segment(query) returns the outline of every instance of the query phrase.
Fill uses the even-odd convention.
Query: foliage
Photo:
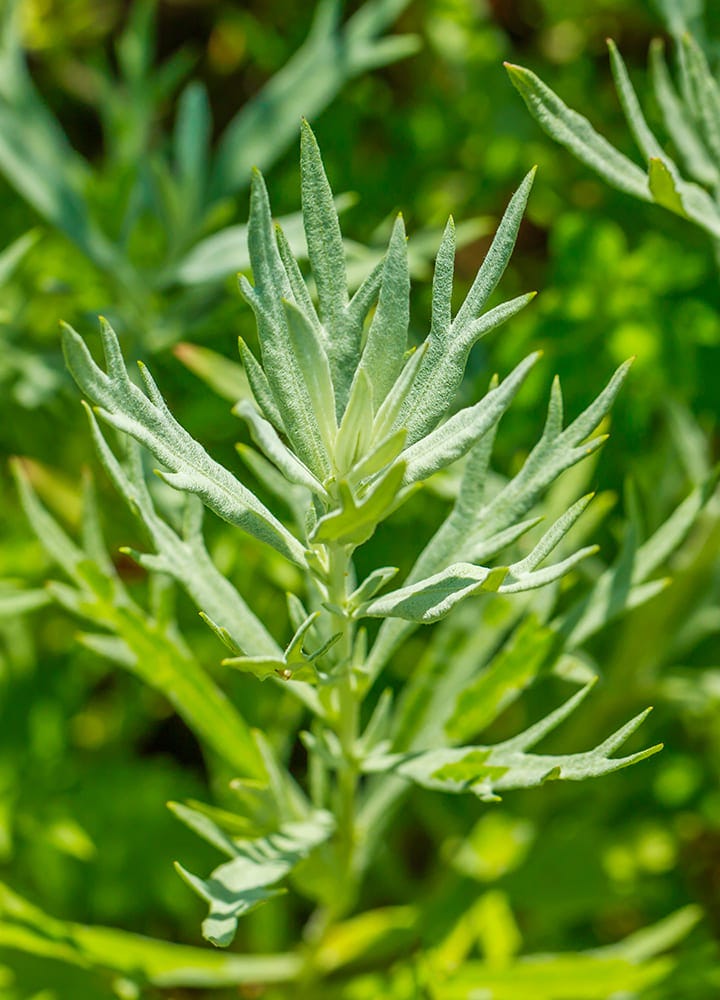
[[[647,6],[633,3],[474,7],[448,0],[420,0],[403,11],[400,29],[423,39],[417,56],[347,85],[319,120],[328,172],[359,195],[339,197],[348,294],[317,255],[309,272],[293,163],[279,155],[272,166],[273,202],[301,274],[279,234],[280,262],[305,319],[336,322],[371,272],[358,368],[342,350],[327,359],[333,396],[355,407],[316,407],[328,388],[322,350],[268,284],[244,285],[262,327],[218,289],[228,271],[251,268],[235,196],[218,202],[184,252],[185,278],[160,286],[168,221],[143,200],[123,244],[121,215],[135,176],[155,198],[159,163],[171,163],[175,88],[189,71],[204,84],[219,131],[306,38],[311,13],[251,3],[239,11],[215,4],[135,8],[121,45],[147,52],[146,70],[133,87],[100,38],[118,9],[75,0],[70,11],[22,0],[33,87],[76,151],[59,163],[81,162],[80,205],[143,286],[137,300],[119,292],[116,279],[4,187],[3,449],[33,456],[13,463],[25,507],[47,550],[33,540],[4,479],[0,575],[0,861],[3,866],[2,987],[9,1000],[170,994],[193,986],[209,996],[257,993],[322,997],[491,995],[714,997],[718,992],[716,944],[718,559],[720,540],[714,471],[718,319],[710,208],[690,227],[672,192],[710,185],[692,172],[661,108],[643,104],[649,128],[672,141],[659,155],[671,178],[638,168],[647,197],[615,193],[544,141],[503,76],[501,59],[534,65],[547,86],[593,114],[613,147],[625,149],[601,39],[615,36],[631,77],[657,26]],[[455,352],[441,353],[442,311],[427,279],[446,213],[501,217],[510,187],[534,161],[541,167],[503,282],[505,306],[493,290],[476,327],[457,322],[490,245],[491,219],[457,226],[452,309]],[[72,355],[99,412],[87,410],[91,437],[107,475],[73,477],[87,453],[87,430],[58,359],[55,321],[62,316],[83,332],[97,310],[108,315],[126,355],[151,357],[173,421],[145,378],[128,377],[105,328],[115,366],[105,372],[68,333]],[[392,439],[389,406],[370,438],[361,406],[424,368],[415,443]],[[349,837],[340,702],[344,629],[355,637],[354,840]],[[679,54],[688,27],[714,67],[718,12],[690,3],[661,5]],[[612,409],[613,448],[601,452],[608,416],[584,438],[600,377],[633,353],[639,355]],[[344,602],[331,600],[305,553],[355,545]],[[310,404],[296,412],[298,376],[266,341],[264,307],[296,356],[313,358]],[[382,444],[388,469],[405,462],[395,511],[391,478],[376,490],[351,475],[361,452]],[[587,760],[599,772],[663,740],[664,754],[587,787],[569,779]],[[175,858],[212,913],[211,937],[235,936],[234,955],[198,947],[202,905],[171,869]],[[548,369],[560,372],[570,421],[563,430],[557,386],[551,392],[551,420],[533,449]],[[657,707],[627,750],[610,751],[607,739],[651,703]],[[690,128],[704,142],[703,118],[689,114],[681,65],[668,81]],[[647,138],[619,55],[611,60],[635,130]],[[512,318],[505,334],[483,337],[463,356],[484,322]],[[433,429],[434,401],[456,387],[454,403]],[[454,459],[508,407],[502,429]],[[109,142],[101,148],[90,123],[103,107]],[[527,742],[563,717],[563,707],[578,707],[536,747]],[[289,407],[306,429],[289,439],[285,418]],[[338,250],[337,225],[326,198],[324,224]],[[232,360],[231,328],[241,334],[241,365]],[[299,110],[309,111],[301,86],[287,93]],[[134,147],[142,153],[122,163],[110,151]],[[594,454],[560,471],[587,444]],[[414,235],[405,245],[398,202]],[[544,289],[528,310],[525,288]],[[229,444],[238,435],[243,474]],[[449,463],[432,472],[438,446]],[[543,787],[503,791],[517,780]],[[332,461],[346,480],[327,481]],[[242,423],[225,420],[226,399]],[[428,359],[446,362],[435,379]],[[614,495],[630,471],[622,504]]]
[[[447,416],[473,343],[527,302],[527,297],[483,311],[507,264],[530,188],[531,174],[513,197],[468,296],[453,317],[451,303],[455,229],[450,221],[436,260],[430,333],[422,344],[406,355],[409,282],[405,234],[399,217],[384,260],[350,299],[346,289],[344,251],[334,203],[313,134],[303,125],[301,162],[303,217],[318,308],[278,226],[273,228],[266,189],[259,173],[254,176],[248,233],[255,285],[240,281],[258,321],[261,358],[242,352],[254,398],[240,407],[259,449],[298,496],[296,534],[289,531],[251,491],[215,461],[175,422],[147,368],[140,364],[143,389],[130,382],[113,329],[103,320],[104,371],[96,364],[79,335],[67,327],[63,342],[68,366],[102,421],[154,454],[163,481],[189,498],[181,537],[157,515],[133,444],[134,471],[125,472],[92,416],[91,427],[101,460],[116,485],[148,529],[157,553],[135,558],[152,574],[169,574],[184,586],[210,627],[232,652],[224,664],[286,686],[311,712],[311,728],[301,734],[308,751],[309,787],[303,792],[268,745],[253,738],[220,702],[210,682],[177,652],[161,670],[158,649],[142,650],[133,634],[155,626],[133,607],[106,579],[113,569],[100,548],[90,507],[85,549],[91,565],[40,507],[25,478],[19,479],[26,509],[49,552],[77,584],[117,608],[119,616],[55,588],[64,605],[108,629],[114,638],[88,636],[89,645],[135,670],[166,692],[196,734],[243,778],[237,786],[246,810],[237,816],[205,807],[175,806],[178,817],[231,858],[204,881],[181,868],[184,879],[211,905],[203,934],[216,945],[230,944],[240,917],[277,894],[275,884],[307,863],[295,886],[319,903],[317,943],[354,907],[378,837],[372,811],[394,773],[428,787],[496,799],[495,789],[532,787],[554,779],[584,780],[636,763],[660,747],[616,759],[611,756],[641,723],[645,712],[588,752],[559,756],[527,752],[580,704],[588,685],[525,733],[491,747],[445,748],[441,732],[422,733],[409,753],[392,754],[394,730],[405,713],[383,695],[363,730],[359,709],[392,653],[417,625],[439,620],[471,595],[511,597],[554,585],[597,549],[567,547],[566,538],[591,498],[573,503],[517,557],[510,553],[539,520],[525,517],[558,475],[592,455],[605,437],[591,437],[614,400],[627,370],[624,365],[590,406],[564,429],[559,385],[555,381],[543,435],[518,473],[493,493],[488,488],[488,465],[497,424],[536,358],[532,356],[503,381],[494,379],[484,399]],[[230,603],[218,600],[218,590],[231,587],[206,559],[195,496],[221,518],[273,548],[307,573],[306,593],[288,595],[295,634],[282,654],[241,597],[230,588]],[[414,494],[419,483],[467,455],[453,510],[421,553],[402,587],[378,595],[398,570],[383,566],[358,579],[352,558],[382,522]],[[611,600],[610,570],[556,630],[566,648],[582,639],[629,600],[642,601],[658,589],[643,582],[684,534],[704,500],[692,497],[644,549],[632,551],[625,601]],[[460,693],[480,729],[485,727],[518,691],[512,654]],[[357,623],[364,618],[385,619],[372,644]],[[359,777],[367,772],[385,775],[363,795]],[[310,954],[300,975],[315,982],[320,974]],[[569,554],[542,567],[557,547]],[[363,337],[364,320],[376,299],[376,308]],[[191,676],[197,694],[182,694]],[[497,674],[496,691],[486,685],[491,673]],[[541,656],[522,687],[541,667]],[[222,732],[231,721],[238,733]]]
[[[720,237],[720,215],[713,195],[719,185],[715,162],[720,154],[720,90],[701,45],[686,31],[677,38],[679,80],[676,86],[669,71],[661,38],[654,40],[650,50],[650,65],[654,98],[660,110],[665,130],[692,180],[684,180],[679,166],[665,150],[648,125],[620,52],[612,39],[608,43],[613,75],[623,111],[634,140],[643,158],[643,170],[598,134],[586,119],[570,108],[532,72],[519,66],[506,64],[510,78],[543,129],[612,186],[640,200],[653,202],[693,222],[716,240]]]

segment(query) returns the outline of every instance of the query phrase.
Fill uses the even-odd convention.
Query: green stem
[[[337,912],[341,914],[352,902],[353,895],[352,878],[355,850],[356,800],[358,777],[357,766],[354,757],[355,745],[358,735],[358,703],[351,670],[354,632],[353,623],[343,615],[334,614],[333,629],[341,635],[337,647],[337,716],[336,731],[340,744],[343,758],[338,773],[336,810],[338,827],[338,840],[343,891],[338,895]],[[350,565],[350,554],[348,548],[341,546],[329,547],[329,580],[328,593],[331,604],[339,608],[344,608],[347,602]]]
[[[342,917],[353,904],[355,893],[356,822],[358,771],[355,759],[355,746],[358,735],[359,705],[351,668],[353,652],[354,625],[341,611],[347,604],[351,556],[351,550],[344,546],[335,545],[327,547],[328,579],[327,591],[329,603],[338,608],[338,612],[332,613],[331,632],[341,636],[334,648],[335,654],[334,672],[336,701],[333,727],[341,748],[342,755],[333,792],[333,809],[336,817],[337,873],[338,892],[333,901],[317,910],[306,927],[305,938],[309,948],[302,983],[307,986],[315,981],[316,973],[313,967],[313,954],[330,927]]]

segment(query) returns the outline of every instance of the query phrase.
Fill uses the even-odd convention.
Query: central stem
[[[327,602],[337,610],[331,612],[330,633],[341,636],[334,647],[333,686],[334,690],[332,726],[340,746],[341,758],[338,762],[336,784],[333,791],[332,806],[336,821],[337,890],[333,899],[315,911],[306,928],[305,936],[308,947],[304,968],[299,981],[306,992],[302,996],[311,996],[319,974],[313,958],[330,927],[344,916],[353,906],[357,887],[356,870],[356,809],[358,770],[355,754],[359,720],[359,703],[352,670],[354,635],[354,622],[344,613],[347,606],[352,550],[344,545],[332,544],[327,546]]]
[[[336,682],[337,702],[336,733],[340,743],[342,758],[338,768],[336,813],[337,823],[337,837],[341,875],[344,880],[335,910],[338,915],[352,904],[354,891],[355,815],[358,774],[355,756],[355,746],[358,735],[358,703],[352,670],[354,628],[351,620],[338,612],[334,612],[332,628],[341,637],[337,644]],[[329,547],[329,579],[328,592],[330,603],[339,609],[344,609],[347,602],[350,565],[350,551],[346,546]]]

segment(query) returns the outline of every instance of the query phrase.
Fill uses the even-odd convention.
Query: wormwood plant
[[[512,252],[533,177],[531,171],[511,200],[476,279],[458,311],[452,309],[455,228],[449,220],[436,258],[429,335],[417,346],[408,345],[410,283],[403,217],[396,220],[385,257],[350,298],[337,213],[314,135],[303,123],[301,145],[302,212],[311,274],[306,280],[273,218],[262,176],[253,175],[248,233],[254,284],[241,277],[240,287],[258,322],[259,358],[241,340],[239,349],[253,394],[235,407],[258,448],[240,447],[240,454],[266,494],[275,495],[292,516],[289,525],[228,469],[216,463],[173,417],[149,371],[140,363],[141,386],[130,380],[114,330],[101,321],[105,368],[96,363],[82,338],[68,326],[62,335],[67,365],[94,408],[87,410],[97,452],[113,483],[146,528],[152,551],[130,553],[151,575],[153,603],[147,612],[130,597],[103,548],[90,493],[83,549],[69,540],[40,504],[18,465],[20,492],[33,525],[72,583],[53,585],[53,597],[101,629],[84,636],[85,643],[166,693],[232,782],[233,810],[193,803],[173,804],[175,814],[228,858],[207,877],[177,869],[210,908],[202,933],[217,946],[231,943],[241,917],[280,893],[283,879],[317,906],[304,931],[305,950],[229,967],[203,963],[194,980],[177,971],[196,967],[194,957],[177,955],[173,977],[160,958],[123,939],[114,962],[98,959],[88,929],[86,959],[127,973],[132,953],[148,981],[166,984],[297,980],[312,985],[334,966],[322,949],[334,927],[354,911],[393,811],[411,785],[492,802],[504,791],[605,775],[654,753],[659,747],[614,757],[645,717],[644,711],[590,750],[556,756],[534,748],[581,704],[593,685],[587,671],[564,669],[580,686],[562,705],[521,733],[493,745],[476,742],[481,731],[539,674],[625,608],[645,601],[664,583],[647,579],[686,533],[706,495],[694,493],[647,543],[627,545],[621,566],[600,574],[587,595],[549,624],[522,614],[535,591],[546,588],[548,618],[558,583],[597,551],[571,545],[569,536],[592,496],[565,501],[552,524],[541,531],[536,505],[564,472],[596,453],[607,437],[596,433],[629,370],[624,363],[594,401],[565,427],[559,383],[554,382],[543,431],[516,476],[500,480],[489,471],[495,431],[539,355],[530,355],[475,403],[453,412],[469,353],[478,340],[529,303],[531,294],[487,308]],[[163,597],[169,579],[183,586],[226,651],[224,666],[250,675],[247,684],[267,683],[298,704],[299,736],[307,753],[306,774],[287,769],[295,732],[278,742],[251,730],[180,638]],[[293,634],[284,636],[258,617],[207,555],[202,532],[202,505],[286,559],[302,574],[304,590],[287,595]],[[432,476],[452,465],[461,471],[455,502],[398,587],[396,566],[379,566],[358,577],[355,554]],[[463,661],[420,666],[399,698],[380,681],[388,663],[419,626],[436,623],[472,597]],[[152,453],[160,479],[185,497],[181,523],[162,516],[145,479],[140,449]],[[509,634],[485,629],[484,604],[495,600],[517,608],[512,639],[496,658],[490,651]],[[100,426],[114,427],[125,447],[119,458]],[[8,896],[8,912],[24,914],[27,904]],[[40,921],[18,917],[33,941]]]
[[[663,39],[654,39],[650,49],[650,72],[653,95],[666,133],[678,153],[681,165],[669,154],[648,124],[625,64],[614,41],[608,40],[612,71],[621,105],[633,138],[644,160],[642,168],[599,134],[585,117],[570,108],[529,69],[506,63],[510,78],[532,114],[544,130],[612,186],[642,201],[653,202],[689,220],[712,236],[715,242],[720,240],[720,206],[718,200],[720,185],[720,87],[702,47],[684,27],[680,12],[668,5],[670,26],[676,37],[677,65],[677,84],[668,68]]]

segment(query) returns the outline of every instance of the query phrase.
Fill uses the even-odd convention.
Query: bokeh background
[[[531,67],[623,150],[634,155],[610,76],[605,39],[615,38],[643,92],[649,40],[666,32],[660,9],[638,0],[411,0],[388,30],[418,36],[415,54],[351,78],[313,122],[334,190],[353,194],[342,220],[346,237],[378,248],[395,212],[402,209],[415,251],[415,333],[425,328],[433,247],[449,213],[468,224],[457,264],[458,297],[473,279],[509,196],[533,163],[540,168],[513,260],[502,284],[503,298],[538,288],[534,304],[474,349],[464,392],[475,398],[494,371],[506,372],[532,348],[545,354],[499,434],[495,461],[500,471],[516,469],[537,435],[552,375],[560,373],[569,415],[592,400],[619,361],[636,354],[632,376],[613,410],[610,442],[592,476],[608,514],[595,532],[608,561],[618,553],[629,514],[645,533],[656,527],[716,459],[720,390],[720,306],[717,259],[709,238],[683,220],[612,190],[541,133],[507,78],[503,59]],[[715,941],[720,933],[720,526],[712,509],[669,568],[675,583],[664,593],[599,634],[588,653],[605,677],[591,711],[565,729],[564,744],[580,749],[650,702],[657,706],[644,740],[666,742],[664,754],[595,784],[515,794],[494,807],[417,794],[405,810],[368,903],[442,902],[442,873],[455,870],[465,899],[489,891],[507,920],[503,947],[530,952],[576,951],[610,944],[691,903],[701,907],[702,919],[684,943],[675,969],[651,997],[719,997]],[[0,879],[48,913],[79,922],[112,925],[174,941],[199,944],[200,903],[177,878],[170,863],[179,857],[190,870],[206,870],[215,857],[164,809],[166,800],[213,797],[200,746],[161,696],[77,641],[78,620],[39,595],[34,610],[12,603],[15,586],[38,594],[48,576],[58,577],[24,519],[5,466],[1,475],[0,577],[8,581],[0,637]],[[205,356],[177,344],[201,346],[236,362],[236,337],[253,340],[253,322],[231,275],[245,263],[229,260],[226,277],[207,288],[166,286],[138,292],[107,274],[0,175],[0,244],[5,247],[32,230],[32,246],[5,277],[0,296],[0,450],[23,457],[37,492],[71,532],[81,528],[80,477],[95,461],[77,393],[61,363],[57,323],[62,318],[92,337],[98,312],[111,316],[130,355],[147,358],[177,417],[218,457],[233,463],[233,442],[242,434],[213,375],[197,378]],[[22,0],[23,42],[34,84],[75,148],[95,169],[89,197],[110,232],[141,161],[168,143],[181,82],[194,77],[207,85],[216,135],[301,46],[313,19],[312,5],[273,0],[239,3],[178,0],[143,5],[95,0]],[[11,1000],[97,1000],[114,996],[110,978],[7,947],[0,958],[9,978],[0,995]],[[286,621],[284,594],[295,582],[284,565],[213,523],[208,532],[215,559],[281,633]],[[445,503],[440,490],[374,539],[369,557],[406,566],[412,539],[428,536]],[[303,911],[269,906],[246,922],[238,949],[265,952],[293,943]],[[139,270],[153,268],[169,251],[152,208],[140,203],[125,245]],[[274,155],[265,172],[277,215],[298,211],[297,142]],[[278,736],[294,722],[264,689],[251,697],[235,677],[222,679],[252,721]],[[138,530],[101,474],[94,468],[110,548],[138,543]],[[201,661],[216,669],[215,641],[180,598],[177,613]],[[247,191],[238,189],[219,200],[207,231],[245,222]],[[122,81],[121,38],[145,38],[147,62],[134,87]],[[542,691],[515,707],[497,732],[512,731],[553,701]],[[720,34],[720,7],[710,2],[700,26],[710,52]],[[398,686],[422,653],[420,636],[393,667]],[[115,562],[132,592],[143,593],[143,574],[120,554]]]

